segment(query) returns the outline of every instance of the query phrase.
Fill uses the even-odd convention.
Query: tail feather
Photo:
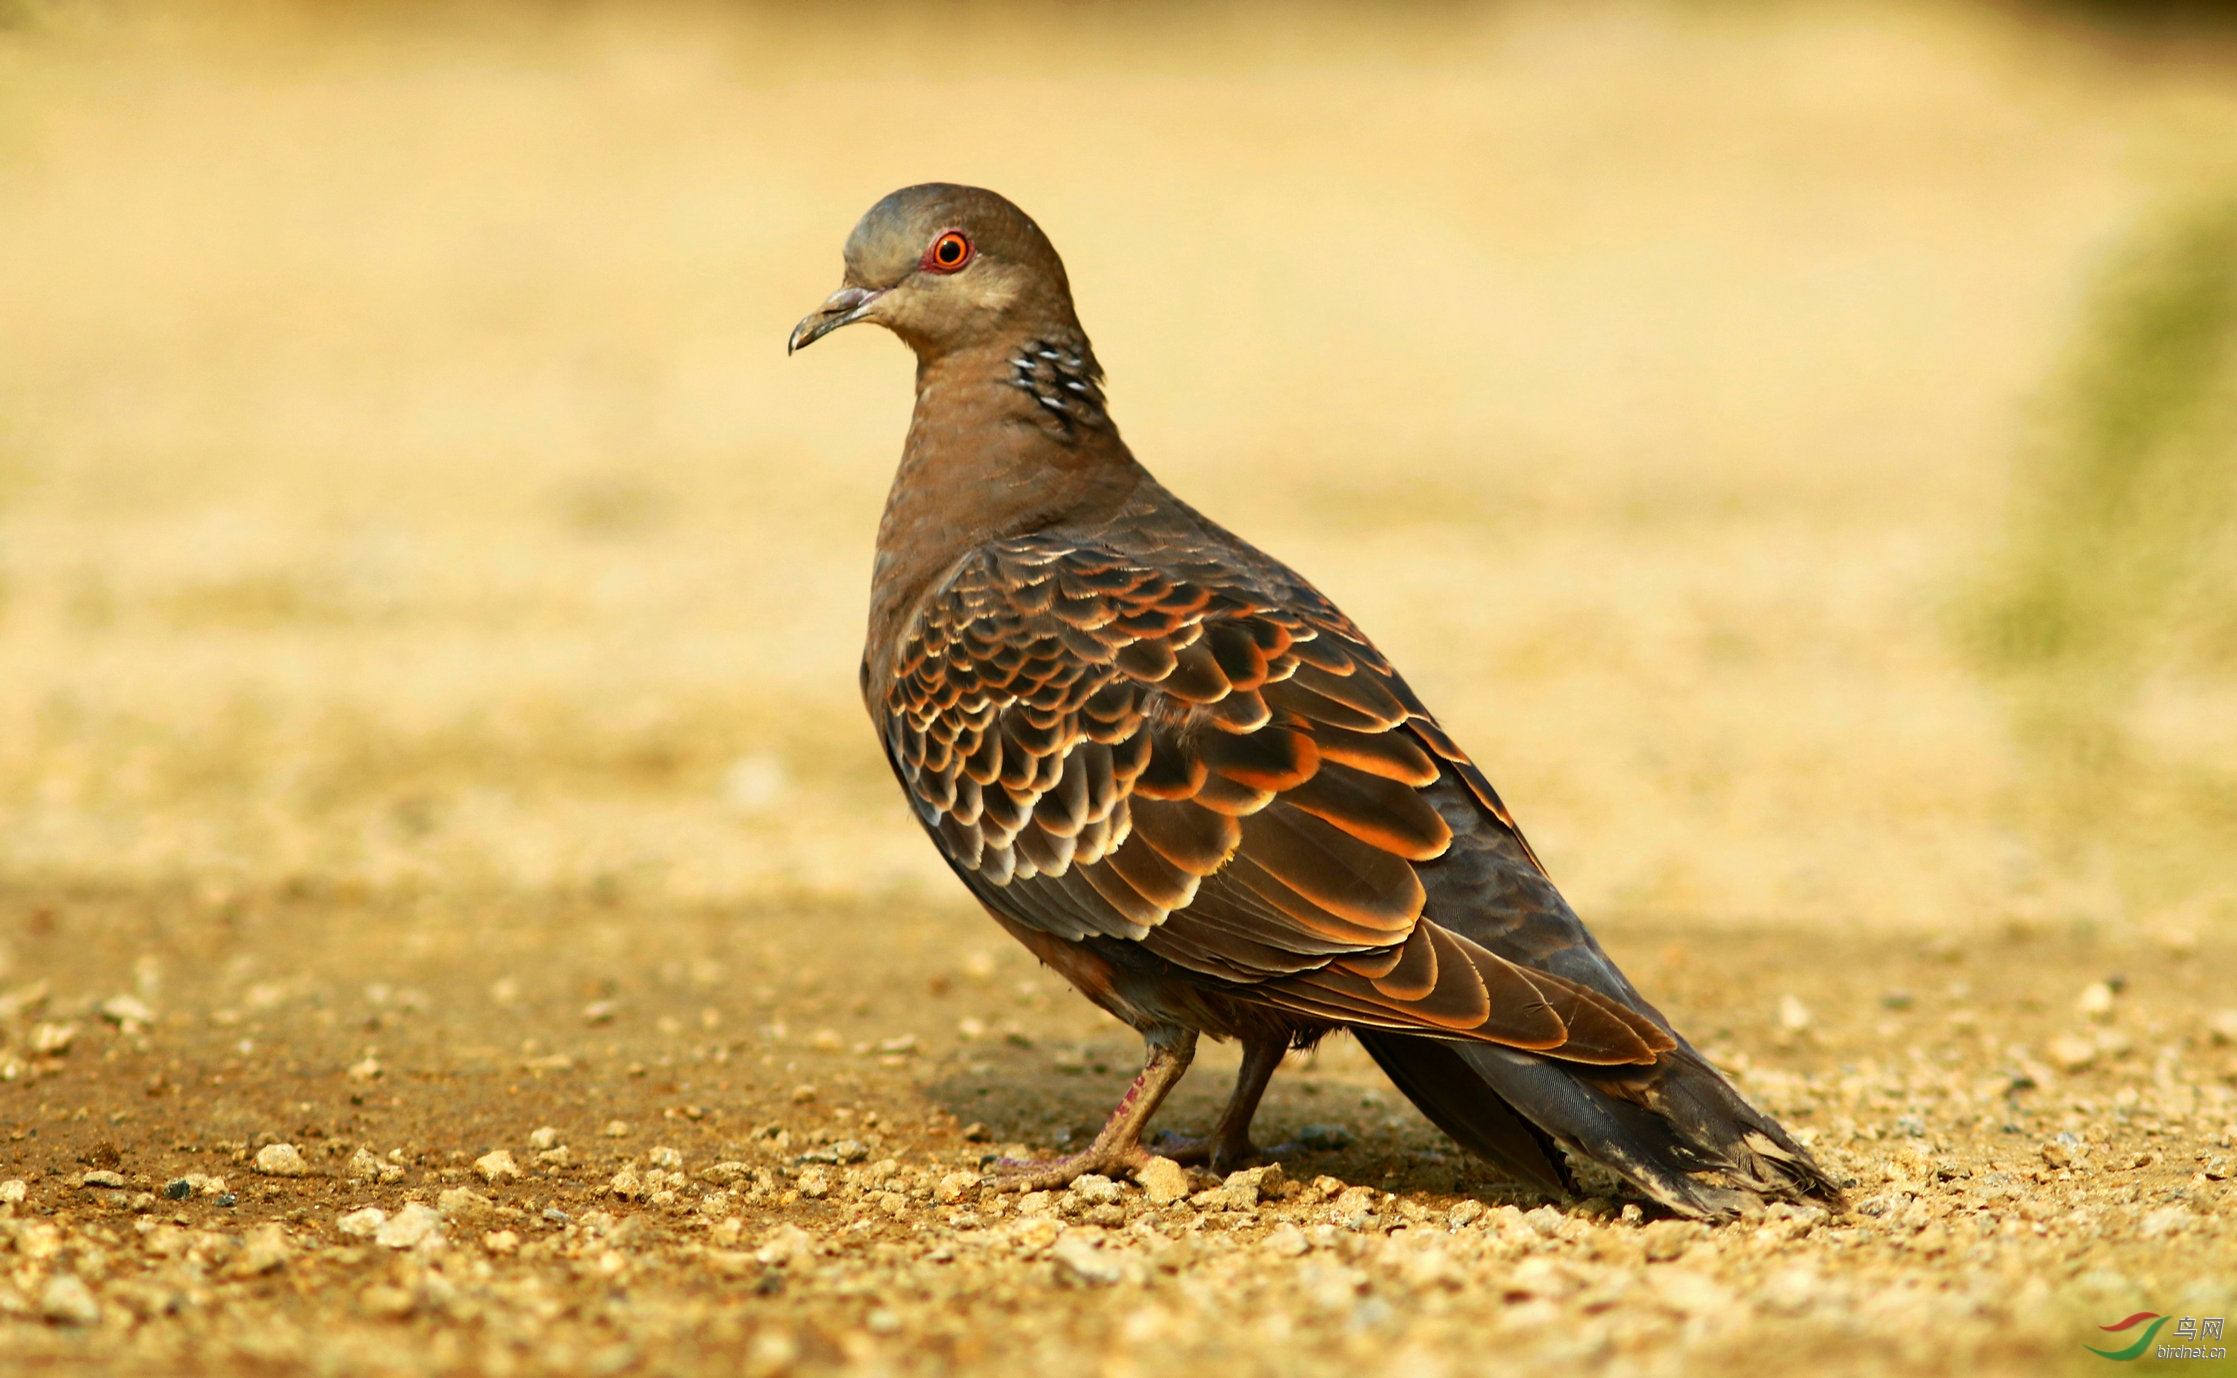
[[[1456,1045],[1442,1040],[1355,1029],[1364,1047],[1402,1093],[1438,1127],[1465,1149],[1532,1187],[1556,1196],[1570,1193],[1574,1186],[1556,1142],[1495,1094],[1487,1094],[1480,1076],[1465,1061]]]
[[[1544,1190],[1567,1181],[1552,1144],[1608,1167],[1650,1197],[1682,1215],[1723,1220],[1759,1207],[1767,1199],[1838,1198],[1838,1188],[1807,1152],[1684,1043],[1649,1067],[1590,1068],[1495,1045],[1453,1042],[1377,1031],[1355,1030],[1367,1050],[1425,1115],[1468,1150]]]

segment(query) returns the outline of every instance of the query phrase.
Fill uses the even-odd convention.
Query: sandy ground
[[[1454,1152],[1345,1041],[1285,1069],[1262,1116],[1262,1142],[1303,1141],[1278,1170],[1019,1197],[982,1188],[977,1164],[990,1151],[1050,1151],[1086,1137],[1130,1074],[1135,1045],[967,913],[934,908],[674,907],[446,896],[114,894],[16,891],[5,900],[42,987],[8,997],[5,1171],[29,1190],[0,1221],[0,1313],[9,1367],[162,1372],[1037,1372],[1464,1373],[1499,1371],[1704,1371],[1805,1352],[1814,1371],[2084,1372],[2097,1326],[2142,1310],[2225,1317],[2237,1271],[2237,1050],[2231,949],[2125,952],[2066,933],[2016,930],[1977,943],[1611,924],[1610,948],[1667,1009],[1853,1184],[1846,1211],[1790,1211],[1712,1231],[1605,1197],[1552,1204],[1516,1192]],[[1183,1130],[1209,1121],[1234,1061],[1211,1054],[1163,1118]]]
[[[1952,635],[2096,265],[2169,193],[2237,162],[2225,53],[2105,42],[2021,8],[1607,4],[1353,10],[869,5],[802,19],[783,7],[17,7],[0,49],[0,1370],[464,1372],[1705,1372],[1786,1364],[1866,1372],[2084,1371],[2130,1313],[2222,1318],[2231,1307],[2237,875],[2194,826],[2237,776],[2237,684],[2208,674],[2152,676],[2066,775]],[[982,1156],[1079,1141],[1131,1074],[1131,1039],[998,940],[906,818],[853,699],[869,540],[908,404],[900,348],[854,331],[787,362],[783,333],[833,286],[844,230],[884,190],[933,175],[989,183],[1033,209],[1063,248],[1128,438],[1171,485],[1317,577],[1378,640],[1498,783],[1555,874],[1639,985],[1854,1183],[1847,1206],[1698,1231],[1604,1196],[1547,1207],[1460,1159],[1341,1041],[1277,1080],[1262,1141],[1297,1140],[1278,1176],[1120,1184],[1018,1202],[979,1188]],[[1165,1118],[1186,1129],[1210,1116],[1233,1056],[1209,1053]]]

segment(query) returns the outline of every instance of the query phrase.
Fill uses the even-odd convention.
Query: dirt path
[[[1744,1355],[1808,1351],[1819,1369],[2029,1373],[2095,1366],[2096,1326],[2142,1310],[2205,1318],[2231,1310],[2237,1228],[2230,1212],[2232,951],[2112,952],[2077,934],[2013,933],[1971,944],[1612,927],[1608,945],[1675,1017],[1855,1183],[1846,1213],[1791,1212],[1711,1231],[1604,1197],[1552,1204],[1514,1193],[1419,1121],[1348,1042],[1284,1071],[1264,1113],[1265,1138],[1308,1141],[1276,1174],[1193,1180],[1176,1201],[1125,1183],[1018,1201],[980,1188],[975,1164],[1006,1145],[1048,1150],[1085,1134],[1130,1073],[1131,1040],[965,912],[793,907],[737,912],[426,898],[10,893],[0,903],[17,961],[0,1020],[0,1176],[25,1194],[0,1212],[0,1367],[24,1370],[420,1372],[979,1372],[1464,1373],[1509,1368],[1711,1371]],[[1166,1116],[1177,1127],[1206,1120],[1232,1062],[1213,1053]]]

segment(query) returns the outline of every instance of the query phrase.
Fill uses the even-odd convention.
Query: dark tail
[[[1565,1193],[1572,1185],[1556,1145],[1614,1170],[1646,1195],[1684,1216],[1723,1220],[1759,1207],[1766,1199],[1839,1198],[1838,1188],[1809,1154],[1684,1043],[1651,1066],[1592,1067],[1494,1045],[1354,1029],[1364,1047],[1400,1089],[1434,1124],[1480,1158],[1545,1191]]]

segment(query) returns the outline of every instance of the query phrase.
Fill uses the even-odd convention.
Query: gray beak
[[[833,331],[860,320],[883,294],[883,290],[849,286],[833,294],[819,309],[800,321],[789,337],[787,350],[788,355]]]

